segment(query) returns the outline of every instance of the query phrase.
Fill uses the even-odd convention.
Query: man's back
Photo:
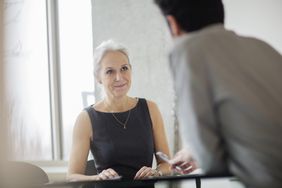
[[[179,104],[180,124],[185,124],[185,122],[194,121],[191,125],[185,125],[184,132],[186,138],[188,133],[190,138],[189,142],[193,142],[198,154],[197,158],[207,172],[218,172],[222,170],[224,165],[245,182],[251,186],[272,187],[282,183],[282,140],[280,135],[282,131],[282,79],[280,75],[282,71],[282,56],[262,41],[245,37],[239,37],[234,33],[226,30],[221,26],[213,26],[193,34],[177,44],[172,53],[172,67],[176,81],[176,91],[179,97]],[[195,105],[192,110],[187,108],[187,98],[191,98],[190,102]],[[192,111],[196,116],[194,118],[186,114]],[[185,80],[189,80],[189,85],[185,84]],[[184,93],[180,88],[184,86]]]

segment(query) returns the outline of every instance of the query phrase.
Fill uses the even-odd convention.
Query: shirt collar
[[[170,52],[171,52],[175,49],[183,46],[187,41],[191,40],[196,37],[200,35],[201,35],[212,32],[221,31],[225,29],[223,24],[219,23],[215,24],[213,24],[196,31],[191,32],[183,34],[183,35],[174,39],[171,47]]]

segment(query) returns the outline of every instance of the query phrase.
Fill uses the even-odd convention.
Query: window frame
[[[61,55],[60,48],[61,50],[60,41],[60,26],[59,21],[60,19],[59,4],[58,0],[45,0],[46,4],[47,34],[48,63],[49,81],[50,108],[51,120],[51,136],[52,160],[38,160],[33,163],[45,166],[49,164],[48,166],[56,166],[56,164],[61,164],[58,166],[66,165],[67,160],[65,159],[64,154],[65,149],[64,144],[64,138],[63,129],[64,129],[62,101],[62,93],[61,82],[62,84],[61,75]],[[94,100],[97,99],[97,94],[101,91],[97,87],[95,81],[93,87]]]
[[[51,105],[50,103],[51,125],[51,133],[52,139],[51,137],[52,155],[52,161],[63,161],[63,142],[62,125],[61,91],[60,68],[60,57],[59,30],[58,7],[58,0],[46,0],[47,35],[48,41],[47,40],[48,50],[48,56],[49,78],[49,85],[50,99]]]

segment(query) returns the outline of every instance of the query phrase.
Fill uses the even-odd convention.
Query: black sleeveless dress
[[[131,110],[126,129],[113,117],[112,113],[109,113],[97,111],[91,106],[87,107],[86,110],[88,113],[91,121],[93,133],[93,140],[90,144],[91,151],[94,157],[95,164],[96,168],[99,173],[105,169],[110,168],[114,169],[121,176],[126,179],[132,179],[140,168],[144,166],[152,167],[152,165],[154,150],[154,144],[151,119],[148,108],[147,103],[145,99],[139,99],[136,106]],[[115,113],[114,114],[119,121],[125,122],[128,116],[129,111],[125,111],[127,112]]]

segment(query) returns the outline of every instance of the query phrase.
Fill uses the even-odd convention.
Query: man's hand
[[[193,172],[196,168],[197,170],[197,165],[193,158],[192,157],[190,152],[186,149],[183,149],[181,150],[175,154],[175,155],[169,162],[173,171],[182,174],[187,174]]]

